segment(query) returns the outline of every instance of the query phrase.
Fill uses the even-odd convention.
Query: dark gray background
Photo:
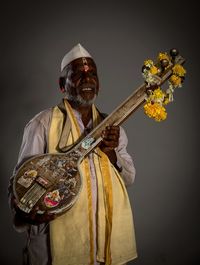
[[[142,265],[195,265],[200,264],[200,244],[199,183],[199,104],[200,88],[198,84],[199,72],[199,18],[198,9],[194,1],[189,1],[185,4],[181,1],[88,1],[75,1],[39,1],[11,1],[1,4],[1,59],[0,63],[1,83],[1,147],[0,160],[1,166],[0,191],[1,213],[1,240],[0,261],[2,265],[12,264],[21,265],[21,252],[25,238],[24,234],[18,234],[13,230],[10,213],[7,203],[7,187],[9,178],[15,165],[22,138],[24,126],[35,114],[42,110],[58,103],[61,97],[57,84],[62,57],[75,45],[80,42],[93,56],[97,64],[100,79],[101,89],[97,104],[102,111],[109,113],[136,88],[142,83],[141,68],[144,60],[148,58],[155,59],[158,53],[168,51],[173,47],[177,47],[186,60],[187,76],[183,87],[175,91],[175,102],[168,106],[168,118],[165,122],[157,123],[146,117],[141,108],[124,123],[129,139],[128,151],[133,156],[137,172],[135,183],[128,190],[134,214],[138,253],[139,257],[129,264]]]

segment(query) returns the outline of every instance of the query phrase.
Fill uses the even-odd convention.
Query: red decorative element
[[[89,69],[88,65],[84,65],[84,70],[86,73]]]
[[[60,194],[59,196],[59,191],[57,190],[55,190],[51,192],[48,192],[44,198],[44,202],[46,206],[50,208],[53,207],[57,206],[59,203],[61,199]]]

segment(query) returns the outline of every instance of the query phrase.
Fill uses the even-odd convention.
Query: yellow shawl
[[[107,156],[97,147],[93,156],[97,181],[97,221],[93,220],[92,197],[90,169],[88,157],[80,163],[80,169],[83,181],[83,185],[78,199],[72,208],[62,215],[50,223],[50,239],[52,259],[52,265],[90,265],[94,264],[94,258],[108,265],[112,264],[119,265],[137,257],[133,222],[131,209],[126,189],[124,183],[115,167],[111,164]],[[63,128],[64,116],[60,109],[56,106],[53,110],[52,119],[49,132],[48,147],[50,153],[55,153]],[[64,100],[65,107],[71,124],[71,128],[68,139],[66,139],[66,145],[72,145],[81,135],[79,126],[72,109],[67,100]],[[100,121],[97,109],[93,105],[93,123],[95,127]],[[93,222],[96,222],[96,235],[97,253],[94,253],[94,243]]]

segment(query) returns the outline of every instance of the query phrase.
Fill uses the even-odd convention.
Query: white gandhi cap
[[[88,57],[92,58],[92,56],[88,53],[89,52],[80,45],[82,44],[78,44],[72,48],[63,58],[61,64],[61,73],[65,67],[71,62],[76,59],[83,57]]]

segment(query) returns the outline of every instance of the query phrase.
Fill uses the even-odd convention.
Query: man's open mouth
[[[80,90],[84,91],[93,91],[93,88],[89,87],[85,87]]]

